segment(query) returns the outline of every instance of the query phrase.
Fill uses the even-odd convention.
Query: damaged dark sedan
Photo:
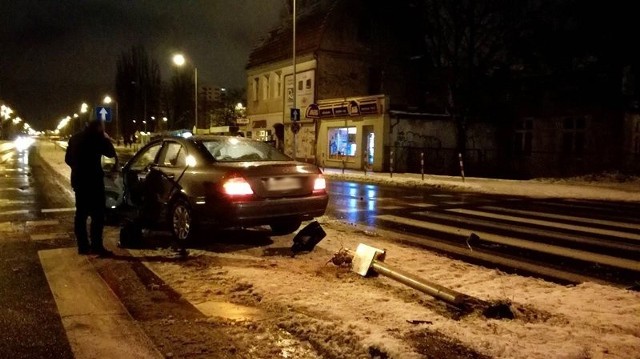
[[[124,222],[121,234],[121,243],[126,244],[136,240],[142,228],[157,229],[169,229],[177,241],[185,243],[193,237],[196,229],[246,227],[268,225],[276,236],[295,232],[303,221],[324,215],[328,201],[325,181],[318,166],[295,161],[267,143],[239,137],[225,136],[195,136],[187,138],[167,136],[153,141],[138,151],[118,173],[115,188],[122,188],[122,194],[112,192],[113,198],[119,198],[116,205]]]

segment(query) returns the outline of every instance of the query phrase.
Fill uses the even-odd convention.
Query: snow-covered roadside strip
[[[527,181],[481,178],[467,178],[464,183],[460,178],[448,176],[426,176],[424,182],[418,174],[394,174],[392,179],[388,173],[370,173],[365,176],[363,173],[351,172],[341,173],[334,169],[327,169],[324,173],[326,178],[330,180],[350,181],[366,183],[372,183],[389,186],[400,186],[412,188],[431,188],[443,190],[481,193],[499,195],[538,198],[570,198],[574,199],[631,202],[640,202],[640,191],[636,191],[640,182],[624,183],[620,184],[611,182],[599,183],[573,183],[566,181],[544,182],[540,180],[531,180]]]
[[[640,294],[616,288],[590,283],[573,286],[563,286],[536,279],[507,274],[458,261],[384,240],[395,233],[378,232],[378,236],[367,235],[362,229],[326,217],[322,222],[328,236],[313,253],[294,258],[268,255],[290,246],[291,236],[274,237],[274,243],[266,247],[258,246],[226,253],[203,249],[191,251],[201,265],[187,266],[174,263],[150,262],[148,266],[189,301],[196,304],[214,300],[229,300],[259,308],[275,317],[281,327],[291,332],[302,331],[302,335],[314,335],[328,340],[329,351],[338,357],[356,358],[355,348],[378,348],[396,358],[422,357],[409,337],[415,332],[430,335],[435,331],[459,341],[477,352],[499,358],[570,358],[587,357],[628,358],[640,352]],[[513,303],[518,317],[514,320],[492,320],[476,314],[456,319],[434,300],[385,278],[360,278],[325,262],[342,246],[354,248],[360,241],[388,249],[387,262],[441,284],[485,300],[507,300]],[[158,255],[156,250],[131,251],[136,255]],[[407,320],[425,320],[431,324],[409,324]]]

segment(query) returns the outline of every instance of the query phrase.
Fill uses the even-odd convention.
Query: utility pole
[[[293,64],[293,108],[297,108],[297,102],[296,97],[297,93],[296,72],[296,0],[293,0],[293,42],[292,46],[293,50],[292,52]],[[296,141],[297,131],[294,131],[293,136],[293,159],[296,160]],[[292,129],[293,127],[293,121],[292,123]],[[299,122],[300,118],[297,119]]]

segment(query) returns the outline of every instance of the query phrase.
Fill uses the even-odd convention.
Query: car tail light
[[[240,177],[234,177],[225,181],[223,185],[224,193],[230,196],[243,196],[252,195],[253,191],[250,185],[244,178]]]
[[[324,192],[326,189],[326,182],[325,178],[320,175],[319,177],[315,179],[314,186],[314,192]]]

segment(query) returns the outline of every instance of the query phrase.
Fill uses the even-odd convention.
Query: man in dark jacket
[[[84,130],[72,136],[68,144],[65,161],[71,168],[71,184],[75,192],[76,208],[74,227],[79,254],[89,254],[90,252],[104,256],[113,254],[103,247],[103,232],[105,212],[105,201],[104,174],[101,164],[101,155],[111,158],[116,157],[115,149],[109,138],[104,131],[104,126],[101,120],[95,120],[90,122]],[[87,233],[87,217],[91,217],[90,242]]]

